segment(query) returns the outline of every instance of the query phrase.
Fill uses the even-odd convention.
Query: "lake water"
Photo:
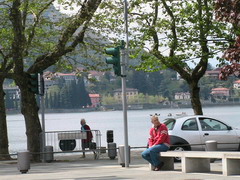
[[[114,136],[114,142],[118,145],[124,145],[124,134],[123,111],[106,111],[104,112],[92,112],[70,113],[53,113],[45,114],[45,127],[46,131],[65,131],[80,130],[80,119],[85,118],[89,126],[94,130],[100,130],[101,134],[101,142],[102,146],[107,146],[106,138],[106,134],[107,130],[113,130]],[[150,118],[150,114],[156,113],[161,114],[160,119],[166,118],[169,113],[175,114],[184,112],[188,115],[192,115],[194,111],[190,108],[186,108],[180,109],[175,108],[173,109],[162,109],[140,110],[132,110],[127,112],[128,126],[128,139],[130,147],[135,147],[146,146],[149,133],[149,128],[151,127]],[[20,114],[16,115],[8,115],[7,118],[8,125],[9,145],[9,149],[11,153],[13,153],[27,149],[26,141],[25,128],[25,124],[23,116]],[[204,114],[223,121],[234,127],[240,127],[240,106],[226,107],[211,107],[203,108]]]

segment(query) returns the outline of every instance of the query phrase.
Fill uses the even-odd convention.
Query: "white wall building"
[[[138,96],[138,90],[133,88],[126,88],[126,98],[128,99],[132,97]],[[114,90],[114,97],[119,100],[122,100],[122,89],[118,89]]]
[[[238,81],[234,81],[233,86],[234,89],[240,89],[240,80],[236,80]]]
[[[174,94],[176,95],[174,96],[175,100],[189,100],[190,98],[190,93],[188,92],[179,92]]]

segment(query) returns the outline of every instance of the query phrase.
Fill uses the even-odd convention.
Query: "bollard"
[[[217,151],[217,142],[214,140],[208,140],[210,141],[206,141],[205,144],[205,151]],[[212,163],[217,159],[212,158],[214,159],[210,159],[211,164]]]
[[[124,153],[125,146],[124,145],[120,145],[118,151],[118,163],[121,165],[123,166],[121,167],[125,167],[125,151]],[[129,164],[130,162],[130,145],[128,151],[129,149]]]
[[[113,143],[113,130],[107,130],[106,137],[107,135],[107,143]]]
[[[53,146],[45,146],[44,149],[44,155],[43,156],[45,157],[44,160],[49,163],[53,161],[54,158],[53,155],[54,157],[53,152]]]
[[[108,157],[111,159],[115,159],[116,155],[117,157],[116,143],[108,143]]]
[[[30,152],[28,151],[24,152],[18,152],[17,155],[17,159],[18,161],[17,166],[19,171],[23,174],[23,173],[27,173],[30,168]]]
[[[217,142],[214,140],[210,140],[205,142],[206,148],[205,146],[205,151],[217,151]]]
[[[102,154],[106,153],[106,147],[100,147],[100,153]]]

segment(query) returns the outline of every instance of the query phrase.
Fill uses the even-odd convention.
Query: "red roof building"
[[[215,96],[228,96],[231,94],[229,93],[230,89],[228,88],[214,88],[211,90],[211,94]]]
[[[99,107],[101,102],[101,98],[99,94],[89,94],[89,96],[91,100],[92,106],[90,107]]]
[[[205,76],[218,78],[221,71],[221,68],[216,68],[216,69],[208,71],[205,72]]]

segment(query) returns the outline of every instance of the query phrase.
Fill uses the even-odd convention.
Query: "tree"
[[[148,71],[157,71],[167,67],[177,72],[188,84],[190,90],[192,107],[195,114],[203,114],[199,93],[200,89],[198,85],[199,81],[206,71],[209,59],[213,57],[218,52],[218,48],[222,47],[223,43],[218,41],[219,37],[224,37],[227,27],[223,26],[223,24],[214,20],[213,12],[213,0],[175,0],[156,0],[152,1],[138,0],[131,3],[129,6],[130,37],[131,36],[130,46],[135,50],[136,54],[134,57],[139,57],[140,52],[142,55],[142,59],[137,69]],[[120,34],[123,26],[119,26],[118,22],[121,23],[121,20],[116,21],[116,12],[112,14],[107,14],[105,18],[109,20],[108,22],[114,22],[118,25],[111,29],[111,31],[116,31],[116,34]],[[118,3],[115,7],[113,2],[106,1],[105,6],[112,9],[120,6]],[[143,53],[143,49],[148,50],[149,54]],[[189,62],[192,62],[193,66],[189,66]]]
[[[1,84],[0,91],[0,155],[1,153],[0,159],[10,159],[9,151],[8,146],[8,136],[7,129],[6,112],[4,100],[5,92],[3,90],[3,86],[4,78],[2,77],[0,77],[0,86]],[[4,156],[1,155],[5,154],[4,155]]]
[[[232,30],[233,38],[235,38],[235,42],[234,40],[229,43],[229,45],[228,49],[224,52],[223,57],[223,58],[227,60],[230,64],[225,66],[221,69],[221,73],[219,74],[219,78],[222,80],[226,80],[230,75],[234,75],[239,78],[240,76],[240,63],[239,65],[240,59],[240,9],[240,1],[238,0],[216,0],[215,10],[216,12],[216,18],[220,21],[227,22],[225,23],[230,23],[232,26]]]
[[[162,6],[167,13],[163,13],[169,18],[161,21],[166,21],[168,27],[169,25],[170,32],[166,34],[169,40],[166,46],[170,48],[168,56],[164,56],[160,49],[161,45],[160,40],[158,29],[159,27],[157,19],[158,17],[158,13],[154,13],[153,20],[150,24],[149,34],[153,39],[154,43],[152,53],[161,63],[174,70],[178,72],[183,79],[188,83],[190,91],[191,97],[191,103],[195,114],[203,114],[202,107],[199,94],[200,93],[200,89],[198,85],[199,81],[203,76],[207,68],[209,58],[214,54],[214,50],[209,44],[208,37],[219,36],[212,30],[216,29],[216,23],[213,19],[212,8],[212,1],[201,0],[193,1],[189,2],[189,1],[176,2],[169,5],[167,1],[162,0]],[[189,59],[198,57],[199,61],[193,69],[187,64],[185,60]],[[155,10],[159,9],[159,5],[157,2],[155,5]],[[189,24],[189,26],[187,25],[183,27],[183,24]],[[176,6],[180,8],[172,8]]]
[[[29,73],[38,73],[43,71],[53,65],[61,62],[61,58],[67,54],[73,52],[78,45],[84,42],[84,36],[90,21],[91,21],[96,10],[101,2],[100,0],[70,1],[73,2],[77,2],[80,9],[77,14],[70,17],[63,17],[59,14],[56,14],[52,5],[54,0],[27,0],[23,1],[19,0],[5,1],[1,0],[0,12],[1,26],[0,34],[1,44],[0,49],[1,61],[0,59],[1,67],[0,79],[8,78],[13,79],[21,90],[21,112],[24,116],[26,127],[28,150],[33,153],[33,161],[39,161],[40,156],[38,152],[40,152],[40,140],[39,136],[41,132],[41,126],[39,120],[38,112],[39,108],[34,94],[28,90]],[[2,111],[0,121],[5,121],[4,114],[6,112]],[[0,132],[6,132],[3,125],[1,128]],[[69,3],[69,1],[62,0],[61,3]],[[4,146],[0,146],[0,149],[9,145],[5,143]],[[0,109],[5,109],[2,103]]]
[[[155,72],[147,73],[143,71],[137,71],[133,69],[132,71],[131,69],[127,75],[128,79],[127,86],[133,88],[138,89],[139,92],[144,94],[157,95],[159,92],[160,85],[163,79],[163,74],[158,73],[160,72]]]
[[[90,106],[92,105],[89,95],[85,88],[85,85],[83,77],[79,77],[78,79],[77,86],[77,97],[74,97],[79,99],[79,107],[82,108],[83,108],[89,105]]]
[[[70,101],[72,105],[72,108],[78,108],[79,106],[78,107],[79,102],[79,98],[78,100],[79,95],[77,91],[77,87],[76,80],[73,80],[69,86],[69,95],[68,93]]]
[[[147,93],[147,80],[146,73],[145,73],[142,71],[133,71],[133,73],[132,78],[129,78],[130,82],[129,83],[132,87],[133,88],[138,89],[139,92],[145,94]]]

